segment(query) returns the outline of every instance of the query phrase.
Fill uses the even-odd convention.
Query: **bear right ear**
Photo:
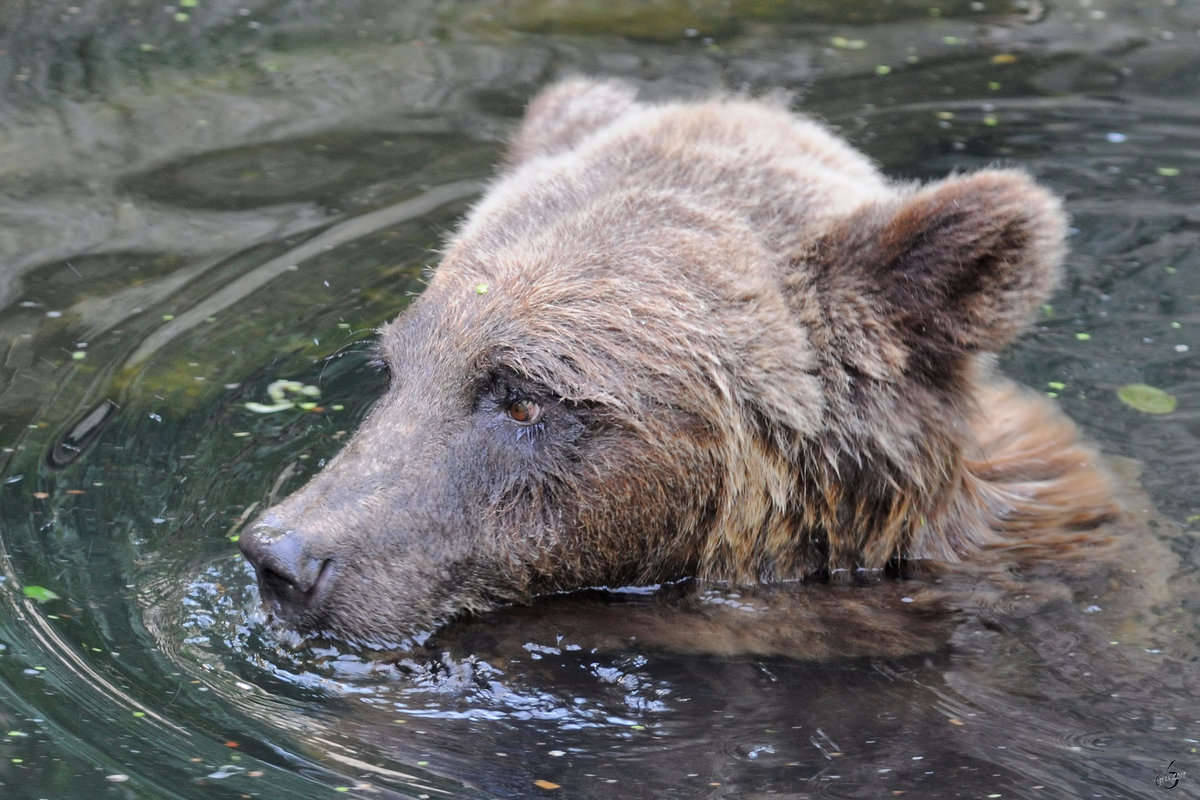
[[[511,144],[507,161],[513,167],[536,157],[556,154],[572,148],[589,134],[607,125],[634,105],[637,92],[631,86],[615,81],[600,81],[584,79],[571,79],[552,86],[538,94],[529,105],[521,127]]]
[[[840,299],[870,297],[870,319],[846,320],[839,325],[877,332],[903,348],[906,373],[924,372],[931,378],[953,371],[971,353],[998,350],[1010,341],[1028,322],[1058,284],[1067,222],[1058,199],[1019,171],[993,170],[953,177],[851,215],[816,246],[814,269],[818,285],[823,285],[831,313],[842,314]],[[858,314],[853,304],[844,313]]]

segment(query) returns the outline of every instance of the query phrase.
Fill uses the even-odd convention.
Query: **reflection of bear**
[[[386,645],[473,611],[588,586],[658,583],[690,576],[742,586],[813,577],[843,584],[882,574],[903,574],[919,562],[961,565],[959,574],[1012,558],[1026,567],[1046,558],[1068,570],[1086,564],[1107,541],[1096,530],[1115,515],[1107,483],[1072,427],[1048,402],[994,375],[989,355],[1015,335],[1055,285],[1063,252],[1064,218],[1057,201],[1019,172],[987,171],[922,186],[890,184],[863,157],[816,124],[768,103],[726,98],[698,104],[643,105],[622,85],[574,80],[551,88],[533,101],[502,176],[464,222],[425,293],[381,334],[380,350],[393,384],[344,451],[302,489],[266,512],[240,539],[269,605],[292,626],[366,644]]]

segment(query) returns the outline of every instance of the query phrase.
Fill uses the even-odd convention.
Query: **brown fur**
[[[648,106],[619,84],[575,80],[551,88],[532,103],[505,170],[450,242],[430,286],[405,315],[381,331],[380,349],[394,384],[344,452],[306,487],[271,510],[241,538],[268,601],[295,626],[374,644],[432,628],[464,612],[590,586],[661,582],[689,576],[741,585],[903,571],[915,563],[1087,562],[1106,539],[1096,531],[1116,513],[1107,480],[1073,428],[1044,398],[1021,392],[994,374],[989,354],[1009,342],[1057,283],[1065,223],[1058,201],[1018,171],[991,170],[919,187],[887,182],[866,159],[817,124],[769,103],[732,98]],[[529,428],[505,415],[515,399],[537,402],[547,416]]]

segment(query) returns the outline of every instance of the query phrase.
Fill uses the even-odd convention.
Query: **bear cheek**
[[[585,454],[580,472],[562,505],[564,510],[563,561],[577,571],[577,585],[563,588],[581,588],[587,586],[637,584],[682,578],[695,566],[697,520],[705,516],[718,482],[712,470],[701,466],[703,449],[696,443],[673,436],[663,441],[652,434],[648,438],[632,433],[598,443]],[[555,567],[560,577],[566,573],[561,562]]]

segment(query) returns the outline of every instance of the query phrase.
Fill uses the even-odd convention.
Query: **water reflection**
[[[1199,731],[1193,487],[1200,482],[1197,430],[1197,131],[1195,8],[1098,2],[1076,7],[1012,3],[892,4],[876,18],[818,2],[766,9],[702,5],[619,19],[619,9],[508,2],[501,9],[362,1],[307,18],[296,3],[209,3],[188,16],[118,4],[26,3],[4,33],[0,222],[0,688],[0,782],[6,797],[315,796],[340,789],[357,796],[715,796],[1145,796],[1173,758],[1187,790]],[[1005,356],[1005,370],[1058,398],[1110,454],[1135,456],[1177,557],[1167,601],[1141,616],[1119,602],[1069,604],[956,628],[949,645],[910,656],[805,662],[769,657],[684,655],[559,640],[564,618],[517,611],[484,620],[396,663],[281,639],[263,625],[249,574],[229,539],[260,504],[297,486],[336,450],[382,388],[368,355],[371,331],[408,302],[443,235],[490,173],[502,137],[528,95],[551,77],[574,71],[632,76],[654,97],[723,87],[788,88],[896,174],[922,178],[1011,160],[1066,196],[1075,226],[1069,281],[1032,334]],[[320,387],[319,410],[253,414],[244,409],[280,377]],[[1121,404],[1116,387],[1147,382],[1178,397],[1176,413],[1151,418]]]

